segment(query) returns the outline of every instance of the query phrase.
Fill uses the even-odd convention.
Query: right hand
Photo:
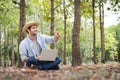
[[[35,56],[35,59],[38,60],[40,59],[40,56]]]

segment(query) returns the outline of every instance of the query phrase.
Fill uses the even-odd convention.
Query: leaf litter
[[[25,68],[18,68],[14,66],[10,67],[0,67],[0,80],[120,80],[120,63],[114,62],[108,62],[110,63],[102,64],[85,64],[85,63],[79,66],[73,67],[72,67],[69,65],[62,65],[60,66],[60,70],[41,70]]]

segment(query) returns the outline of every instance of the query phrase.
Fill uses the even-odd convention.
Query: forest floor
[[[120,63],[113,62],[109,63],[111,62],[104,64],[83,64],[80,66],[76,67],[72,67],[68,65],[62,65],[60,66],[60,70],[43,70],[27,69],[12,67],[0,67],[0,80],[120,80]]]

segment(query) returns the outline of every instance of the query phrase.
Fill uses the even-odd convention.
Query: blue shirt
[[[22,40],[19,46],[19,50],[20,56],[22,61],[25,61],[23,60],[27,57],[35,56],[33,55],[35,54],[32,48],[32,44],[30,39],[31,38],[27,37],[23,40]],[[37,34],[37,41],[42,49],[45,48],[47,48],[47,44],[45,43],[54,43],[55,41],[54,36],[49,36],[41,34]]]

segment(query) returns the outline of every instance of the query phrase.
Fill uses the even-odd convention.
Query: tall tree
[[[12,32],[12,42],[11,40],[12,46],[12,59],[11,63],[13,64],[10,65],[14,66],[15,65],[15,61],[14,52],[14,34]],[[13,31],[13,28],[12,29]]]
[[[10,58],[9,53],[9,37],[11,36],[7,36],[9,34],[9,26],[7,29],[7,35],[6,34],[7,37],[7,46],[6,44],[7,48],[6,46],[7,50],[7,58],[8,66],[10,66],[10,61],[9,56]],[[14,36],[14,35],[13,34],[13,36]]]
[[[19,34],[18,47],[20,43],[23,39],[24,38],[24,34],[22,32],[22,28],[25,24],[26,19],[25,16],[25,0],[20,0],[20,13],[19,26]],[[21,58],[20,60],[20,55],[18,55],[18,66],[21,67],[22,65]]]
[[[1,28],[1,24],[0,27],[0,66],[2,66],[2,56],[1,53],[2,55],[1,50],[1,30],[2,32]]]
[[[80,11],[80,0],[74,0],[74,6],[75,6],[74,10],[75,8],[74,13],[74,23],[72,31],[72,66],[77,66],[81,64],[82,63],[81,59],[80,50],[80,45],[79,40],[80,34],[79,36],[80,30],[80,24],[81,20]]]
[[[66,64],[66,17],[67,19],[66,13],[65,0],[63,0],[63,4],[64,12],[63,10],[64,14],[64,57],[63,64]]]
[[[93,16],[93,47],[94,59],[93,57],[94,61],[95,65],[97,63],[96,56],[96,34],[95,30],[96,32],[95,27],[95,0],[92,0],[92,4]]]
[[[54,0],[51,0],[51,22],[50,31],[50,35],[54,35]],[[51,49],[54,49],[54,44],[53,42],[50,46]]]
[[[104,7],[103,0],[101,0],[103,1],[99,0],[99,6],[100,20],[100,27],[101,41],[101,62],[104,63],[105,63],[105,50],[104,37]]]
[[[4,34],[3,32],[4,36],[4,65],[6,68],[7,64],[7,45],[6,47],[7,43],[7,37],[6,36],[7,34],[5,24],[4,26]]]

